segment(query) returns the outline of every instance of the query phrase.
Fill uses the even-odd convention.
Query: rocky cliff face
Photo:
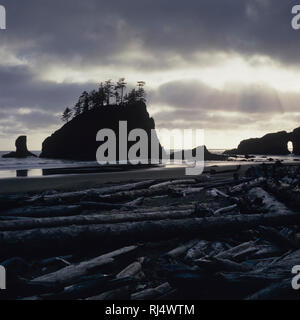
[[[293,153],[296,155],[300,155],[300,127],[299,127],[295,129],[294,129],[292,133],[290,135],[290,141],[292,141],[293,145]]]
[[[11,152],[2,156],[4,158],[20,158],[33,157],[31,156],[36,157],[36,155],[28,151],[27,146],[27,137],[25,136],[19,136],[16,140],[15,142],[16,150],[15,152]]]
[[[234,149],[225,151],[225,154],[255,154],[278,155],[286,155],[290,154],[287,145],[290,140],[293,144],[293,153],[296,155],[300,155],[300,127],[294,130],[293,132],[289,133],[285,131],[281,131],[276,133],[270,133],[266,135],[261,138],[253,138],[241,141],[237,149]]]
[[[151,129],[155,129],[155,124],[153,118],[150,118],[145,104],[141,102],[122,106],[106,106],[86,112],[76,117],[43,141],[41,157],[46,158],[81,160],[96,160],[96,152],[98,148],[103,142],[96,142],[96,136],[99,130],[106,128],[111,129],[116,133],[117,141],[117,160],[128,160],[126,159],[119,159],[118,148],[119,138],[119,121],[127,121],[128,128],[128,132],[137,128],[145,130],[149,136],[148,145],[148,153],[150,159],[151,149]],[[128,149],[134,144],[129,142]]]

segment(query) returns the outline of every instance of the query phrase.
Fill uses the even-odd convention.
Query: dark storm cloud
[[[171,55],[178,55],[190,62],[194,60],[194,52],[236,52],[244,55],[263,54],[279,60],[284,63],[298,63],[300,47],[300,33],[291,29],[291,7],[298,1],[266,0],[158,0],[103,1],[95,0],[54,0],[50,1],[30,0],[25,1],[11,0],[3,0],[2,3],[7,6],[8,18],[8,31],[0,37],[3,44],[17,48],[18,55],[26,58],[51,60],[80,65],[93,64],[108,64],[117,65],[123,53],[130,49],[133,44],[139,44],[147,53],[147,57],[140,57],[127,62],[131,65],[146,69],[151,66],[159,68],[164,64],[169,68],[172,64]]]
[[[30,71],[29,67],[25,66],[0,66],[0,106],[1,114],[5,113],[17,108],[28,108],[48,111],[53,113],[57,112],[61,112],[63,108],[74,105],[76,99],[82,91],[93,88],[95,84],[86,83],[84,84],[56,83],[49,81],[42,81],[35,74]]]
[[[61,113],[67,107],[72,107],[82,91],[94,88],[97,84],[86,83],[84,84],[56,83],[49,81],[42,81],[26,66],[0,66],[0,125],[6,133],[9,126],[15,127],[22,124],[23,130],[43,128],[60,123],[59,118],[54,114]],[[23,108],[27,112],[22,112]]]

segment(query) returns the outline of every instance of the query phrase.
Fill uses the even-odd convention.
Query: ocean
[[[3,155],[10,151],[0,151],[0,179],[16,177],[40,177],[46,174],[44,169],[73,168],[99,167],[99,164],[95,161],[84,161],[64,160],[37,158],[32,157],[23,159],[7,158],[2,158]],[[275,160],[294,161],[300,161],[300,156],[295,156],[292,154],[285,156],[272,156],[256,155],[252,160],[246,160],[243,158],[232,158],[227,161],[207,161],[206,166],[215,165],[230,165],[242,163],[264,162],[271,158]],[[222,154],[226,149],[209,149],[210,152],[217,154]],[[41,151],[33,151],[38,157]],[[172,162],[172,166],[180,165]]]
[[[2,154],[3,155],[9,152],[7,151],[0,151],[0,178],[7,178],[21,176],[42,176],[43,174],[42,170],[45,169],[61,168],[82,167],[96,166],[98,165],[96,161],[78,161],[66,160],[48,159],[31,157],[23,159],[9,158],[2,158]],[[31,151],[39,157],[40,151]]]

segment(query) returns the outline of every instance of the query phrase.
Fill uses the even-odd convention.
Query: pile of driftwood
[[[0,291],[1,299],[81,299],[98,300],[121,299],[253,299],[300,298],[300,291],[292,289],[292,268],[300,263],[300,166],[285,166],[277,164],[254,166],[247,171],[245,177],[234,175],[180,179],[167,181],[146,181],[104,186],[100,188],[70,192],[51,191],[41,194],[0,196],[0,262],[7,270],[7,290]]]

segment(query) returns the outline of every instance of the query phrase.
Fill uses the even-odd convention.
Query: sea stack
[[[116,144],[118,147],[120,138],[119,135],[119,121],[126,121],[128,132],[135,129],[142,129],[148,134],[148,154],[151,155],[151,130],[155,130],[155,124],[154,119],[149,116],[146,105],[143,101],[122,105],[114,105],[98,107],[80,114],[67,123],[44,141],[42,145],[42,152],[40,156],[42,158],[81,160],[96,161],[96,152],[99,146],[103,143],[96,141],[96,136],[99,130],[106,128],[111,129],[116,135]],[[121,156],[117,149],[116,160],[128,160]],[[135,142],[128,142],[127,149],[128,151]],[[156,136],[156,138],[161,152],[162,148]]]
[[[16,140],[15,142],[16,150],[15,152],[11,152],[2,156],[4,158],[21,158],[32,157],[36,157],[36,155],[28,151],[27,146],[27,137],[25,136],[19,136]]]
[[[300,155],[300,126],[291,132],[282,131],[274,133],[269,133],[260,138],[253,138],[244,140],[240,142],[239,146],[235,149],[230,150],[226,150],[224,153],[228,155],[242,155],[253,154],[276,155],[287,155],[291,153],[288,149],[288,142],[291,142],[293,146],[293,155]]]

